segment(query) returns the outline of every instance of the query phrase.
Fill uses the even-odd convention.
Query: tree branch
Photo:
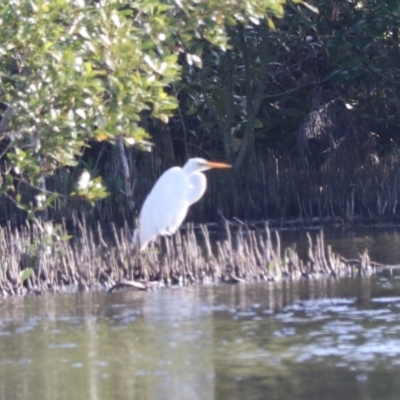
[[[127,202],[128,210],[132,210],[134,206],[133,197],[133,187],[130,180],[130,173],[128,161],[126,156],[125,149],[122,136],[119,136],[117,142],[117,147],[119,152],[125,184],[125,194]]]

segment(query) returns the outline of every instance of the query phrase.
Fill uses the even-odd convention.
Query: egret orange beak
[[[207,161],[207,163],[206,165],[210,168],[217,168],[221,169],[224,168],[230,168],[233,166],[231,165],[226,163],[218,162]]]

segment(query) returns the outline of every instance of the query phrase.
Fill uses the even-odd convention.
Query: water
[[[146,293],[126,291],[112,294],[94,293],[44,296],[7,299],[2,302],[0,325],[0,399],[125,399],[129,398],[152,399],[337,399],[398,398],[400,387],[400,285],[398,281],[381,278],[359,280],[322,280],[315,282],[223,286],[162,290]]]
[[[205,399],[263,399],[286,400],[340,399],[344,400],[397,399],[400,388],[400,282],[395,276],[379,276],[366,279],[325,279],[310,281],[165,289],[152,292],[122,291],[110,294],[102,293],[51,294],[0,300],[0,399]]]

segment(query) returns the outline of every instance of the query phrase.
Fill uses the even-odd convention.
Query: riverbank
[[[159,238],[154,246],[139,254],[131,247],[131,233],[128,227],[121,228],[111,225],[107,237],[99,223],[94,229],[86,225],[85,221],[74,218],[72,236],[65,225],[54,226],[50,223],[28,224],[18,229],[7,227],[0,228],[0,262],[3,267],[0,271],[0,293],[4,296],[80,290],[115,290],[121,287],[129,287],[141,290],[174,285],[208,284],[309,279],[328,276],[337,277],[374,274],[382,266],[371,261],[367,250],[356,259],[347,259],[333,252],[331,246],[325,243],[323,232],[307,233],[308,246],[307,257],[300,258],[295,245],[284,248],[279,231],[272,231],[266,223],[262,229],[251,230],[245,225],[225,222],[225,234],[221,240],[214,242],[206,225],[200,225],[200,234],[196,233],[192,223],[171,238]]]

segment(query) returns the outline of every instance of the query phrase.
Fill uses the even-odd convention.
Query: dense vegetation
[[[72,208],[106,220],[131,219],[155,180],[165,168],[194,156],[227,160],[235,164],[231,174],[210,174],[210,189],[204,200],[193,208],[191,219],[215,219],[218,208],[227,216],[246,218],[330,217],[352,222],[356,216],[370,217],[395,216],[400,193],[399,146],[398,129],[400,118],[399,66],[400,62],[399,42],[400,8],[396,1],[317,0],[306,3],[260,0],[222,2],[170,1],[39,1],[0,1],[1,38],[0,55],[2,118],[0,123],[1,145],[1,218],[17,222],[42,210],[51,218],[69,216]],[[15,206],[24,209],[20,214],[14,213]]]

